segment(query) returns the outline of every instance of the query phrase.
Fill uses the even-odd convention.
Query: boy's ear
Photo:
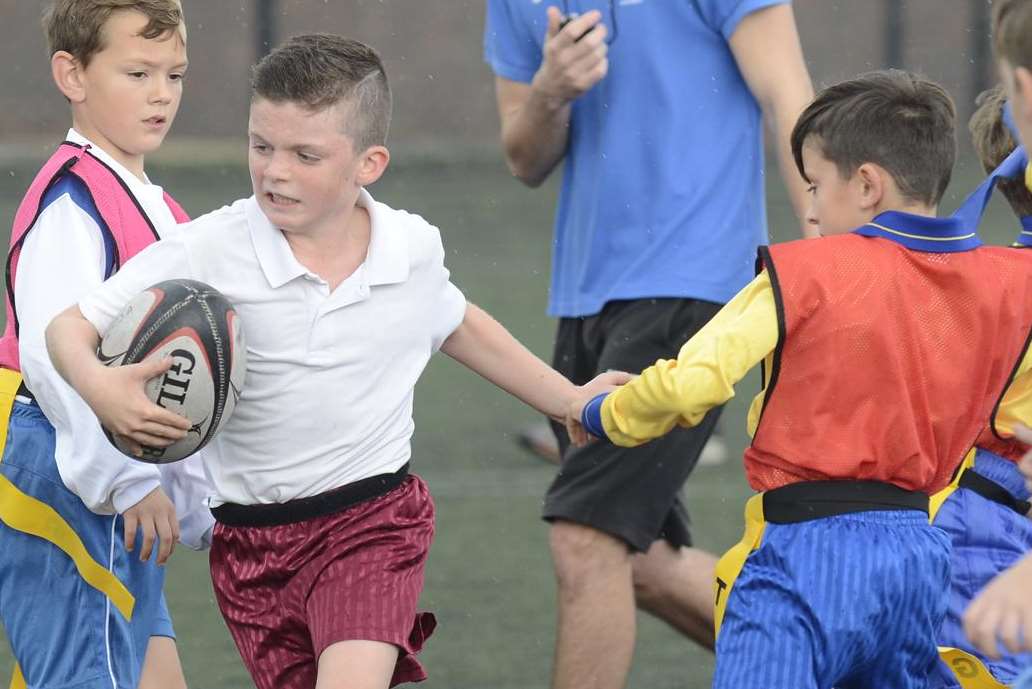
[[[65,51],[56,51],[51,58],[51,69],[54,82],[63,95],[72,103],[81,103],[85,98],[85,87],[83,81],[83,69],[81,63],[71,54]]]
[[[1032,120],[1032,71],[1025,67],[1018,67],[1013,70],[1015,93],[1015,99],[1019,102],[1011,107],[1020,109],[1014,114],[1017,116],[1023,115],[1025,120]]]
[[[389,151],[386,147],[378,145],[374,145],[364,151],[358,168],[357,181],[360,186],[366,186],[375,182],[382,176],[388,165],[390,157]]]
[[[866,211],[876,208],[882,201],[886,191],[886,171],[874,163],[863,163],[858,168],[855,177],[858,188],[858,200],[862,209]]]

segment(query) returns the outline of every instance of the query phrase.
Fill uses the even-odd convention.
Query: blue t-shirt
[[[609,74],[573,104],[562,188],[556,215],[549,311],[552,316],[571,317],[597,314],[609,300],[684,296],[724,304],[753,277],[757,245],[767,243],[761,113],[734,60],[727,42],[744,16],[759,9],[790,0],[614,0],[612,12],[609,0],[568,0],[565,9],[571,13],[599,9],[611,34],[615,12],[618,35],[609,47]],[[559,0],[488,0],[484,57],[499,77],[529,83],[541,64],[548,5],[564,6]]]

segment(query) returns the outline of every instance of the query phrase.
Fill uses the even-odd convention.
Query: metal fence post
[[[270,52],[276,41],[276,24],[278,4],[277,0],[256,0],[255,35],[255,52],[256,60],[260,59]]]

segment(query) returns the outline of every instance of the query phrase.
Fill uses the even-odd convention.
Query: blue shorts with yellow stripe
[[[946,608],[945,591],[949,581],[950,547],[946,534],[928,523],[928,515],[920,510],[881,510],[842,514],[793,523],[766,523],[758,547],[748,555],[727,599],[716,647],[715,689],[922,689],[938,659],[936,636]]]
[[[1005,684],[1013,682],[1022,670],[1032,665],[1032,654],[1008,654],[997,660],[990,660],[974,650],[963,631],[962,622],[963,613],[974,597],[998,574],[1032,551],[1032,520],[1015,509],[988,498],[963,483],[946,499],[936,514],[933,523],[949,535],[952,542],[952,559],[948,606],[939,637],[941,645],[955,647],[977,656],[997,680]],[[993,482],[1017,502],[1028,500],[1029,493],[1016,464],[980,448],[976,453],[971,471]],[[957,679],[945,665],[938,665],[929,686],[934,689],[961,687]]]
[[[35,689],[57,687],[133,689],[137,686],[150,636],[175,636],[163,596],[164,569],[152,561],[144,562],[125,549],[121,516],[94,514],[62,484],[54,457],[54,430],[37,405],[16,402],[11,411],[4,454],[0,466],[0,619],[26,682]]]

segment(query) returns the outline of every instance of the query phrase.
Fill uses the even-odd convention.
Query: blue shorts
[[[37,689],[74,686],[78,689],[136,688],[151,635],[175,637],[162,592],[165,571],[152,560],[144,562],[124,548],[122,517],[115,515],[99,515],[89,511],[78,497],[66,489],[59,475],[54,457],[54,429],[36,405],[17,402],[12,410],[0,475],[21,492],[53,508],[86,548],[83,556],[112,573],[132,597],[131,620],[127,619],[110,597],[85,581],[69,555],[47,540],[0,523],[0,616],[15,657],[29,686]]]
[[[1008,654],[997,660],[990,660],[974,650],[963,631],[962,616],[969,603],[995,576],[1032,551],[1032,520],[969,489],[959,487],[943,504],[935,518],[935,524],[949,535],[952,543],[951,579],[948,606],[939,639],[941,645],[955,647],[976,655],[986,666],[996,679],[1005,684],[1012,682],[1021,670],[1032,665],[1032,654]],[[1015,463],[980,449],[976,453],[974,469],[978,474],[997,483],[1019,500],[1027,500],[1029,496],[1024,480]],[[933,689],[961,687],[945,664],[940,663],[929,685]]]
[[[715,689],[922,689],[938,658],[935,636],[945,611],[949,569],[949,540],[942,531],[929,525],[927,515],[915,510],[858,512],[789,524],[767,523],[760,547],[749,555],[731,591],[716,646]]]
[[[1013,689],[1032,689],[1032,666],[1028,666],[1025,671],[1016,680],[1013,685]]]

